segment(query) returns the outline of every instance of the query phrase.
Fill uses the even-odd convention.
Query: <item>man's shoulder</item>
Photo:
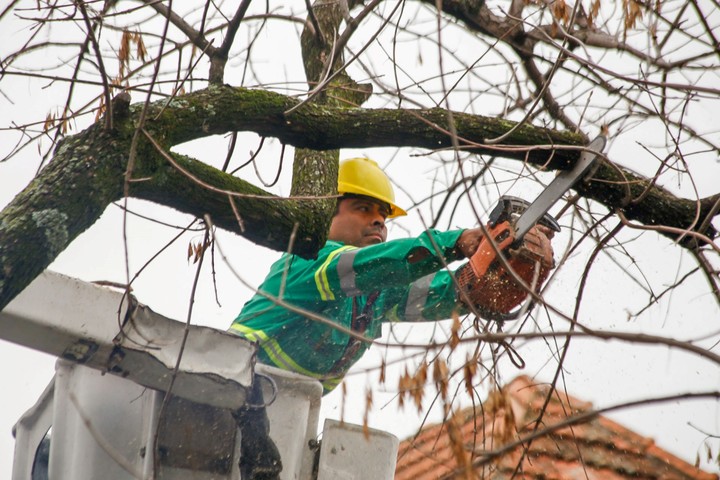
[[[312,258],[308,258],[293,254],[285,253],[275,262],[275,265],[287,264],[289,255],[291,263],[312,263],[325,258],[332,254],[332,253],[342,249],[357,249],[358,247],[347,245],[342,242],[331,240],[327,240],[325,244],[320,249],[316,257]]]
[[[320,249],[318,253],[318,257],[325,255],[331,254],[331,253],[341,249],[346,250],[356,249],[361,248],[356,246],[346,244],[343,242],[332,240],[327,240],[324,246]]]

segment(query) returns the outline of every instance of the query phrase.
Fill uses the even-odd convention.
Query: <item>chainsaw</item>
[[[548,213],[551,207],[571,188],[579,181],[586,178],[595,170],[607,142],[606,136],[602,135],[594,139],[586,148],[572,168],[559,173],[547,187],[531,202],[512,196],[502,196],[495,207],[490,213],[486,234],[475,253],[468,262],[476,279],[486,279],[494,275],[505,275],[501,282],[496,281],[491,285],[489,281],[475,283],[474,289],[497,289],[488,294],[497,298],[490,308],[482,308],[484,317],[496,320],[509,320],[517,318],[521,313],[532,308],[532,302],[527,306],[522,306],[515,312],[503,311],[514,307],[506,305],[519,304],[523,300],[507,299],[507,283],[516,283],[501,265],[508,262],[501,262],[497,255],[499,251],[508,259],[510,252],[517,252],[522,248],[524,236],[534,225],[543,225],[556,232],[560,232],[560,226],[554,217]],[[536,266],[526,263],[523,268],[530,268],[531,274]],[[518,292],[524,298],[528,297],[525,289]],[[544,277],[538,280],[536,275],[536,285],[542,284]],[[523,274],[515,269],[517,274],[523,279]]]

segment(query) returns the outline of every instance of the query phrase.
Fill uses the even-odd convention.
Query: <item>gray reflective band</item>
[[[408,295],[405,311],[405,321],[420,321],[424,320],[422,313],[427,300],[428,295],[431,282],[436,274],[435,273],[424,276],[412,283]]]
[[[359,249],[344,252],[338,257],[337,270],[340,282],[340,287],[347,296],[351,297],[360,295],[363,293],[356,287],[356,273],[353,268],[354,258]]]

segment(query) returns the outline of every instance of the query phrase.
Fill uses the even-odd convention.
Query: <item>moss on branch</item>
[[[430,149],[452,148],[448,113],[441,109],[419,110],[345,108],[308,104],[286,114],[298,101],[274,92],[215,86],[151,105],[145,128],[168,151],[173,146],[206,136],[234,131],[252,131],[297,147],[321,150],[358,147],[408,146]],[[0,310],[50,263],[58,253],[98,219],[108,204],[122,197],[131,138],[139,117],[139,106],[131,106],[124,117],[116,119],[112,134],[101,129],[102,122],[63,141],[49,165],[0,213]],[[188,157],[173,155],[174,161],[201,183],[180,172],[144,138],[139,144],[135,175],[150,179],[132,184],[130,193],[200,217],[209,212],[217,225],[242,234],[261,245],[285,251],[295,225],[299,226],[293,250],[305,256],[314,256],[325,233],[326,223],[315,218],[327,206],[311,201],[277,200],[260,189]],[[607,162],[598,170],[593,180],[577,187],[579,193],[612,209],[622,209],[628,218],[649,225],[686,229],[704,220],[714,203],[678,198],[644,178],[639,178]],[[482,145],[485,139],[498,136],[514,126],[512,122],[456,112],[452,114],[461,148],[475,152],[517,159],[550,169],[566,168],[578,157],[578,150],[544,148],[512,149]],[[547,145],[579,146],[583,140],[579,135],[525,125],[508,138],[506,144],[526,146]],[[245,230],[241,229],[228,199],[228,190],[240,194],[233,197]],[[327,191],[326,183],[317,182],[318,193],[310,183],[303,195],[322,194]],[[711,224],[703,234],[713,238],[716,233]]]

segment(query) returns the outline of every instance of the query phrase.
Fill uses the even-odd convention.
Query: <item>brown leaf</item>
[[[373,397],[372,390],[368,387],[366,391],[366,400],[365,411],[363,419],[363,433],[366,440],[369,440],[370,433],[368,424],[369,412],[372,407],[373,403]]]
[[[433,379],[435,383],[437,389],[441,396],[442,400],[447,400],[448,390],[449,370],[445,361],[439,358],[434,362],[433,371]]]
[[[597,17],[599,13],[600,7],[600,0],[594,0],[591,6],[589,15],[588,16],[588,24],[592,27],[594,24],[594,22]]]
[[[459,415],[456,411],[445,423],[452,452],[458,468],[463,470],[464,476],[466,478],[472,478],[471,465],[470,459],[467,451],[464,446],[464,441],[460,427],[461,421]]]
[[[96,111],[95,120],[96,122],[99,121],[103,114],[105,113],[106,109],[105,98],[104,96],[100,96],[99,101],[99,105]]]
[[[706,458],[708,462],[711,462],[713,459],[713,454],[711,446],[707,443],[705,443],[706,452],[707,458]]]
[[[120,65],[120,75],[124,76],[126,69],[129,65],[130,53],[130,43],[132,38],[132,34],[128,30],[124,30],[122,35],[120,44],[120,48],[118,52],[118,58]]]
[[[564,23],[566,26],[569,21],[570,14],[570,10],[564,0],[556,0],[553,2],[551,10],[554,17],[559,23]]]
[[[450,350],[453,351],[457,346],[460,342],[460,334],[461,324],[459,316],[457,312],[453,311],[452,316],[452,321],[450,341]]]
[[[43,128],[44,131],[47,131],[54,126],[54,114],[50,112],[49,112],[46,117]]]
[[[463,369],[463,372],[465,389],[469,396],[473,396],[474,387],[473,382],[474,377],[477,371],[477,357],[473,355],[473,357],[467,360]]]
[[[422,412],[422,402],[424,395],[424,387],[416,387],[410,393],[419,414]]]
[[[411,381],[411,389],[409,393],[414,402],[418,412],[422,412],[422,402],[424,395],[424,389],[427,379],[427,373],[428,367],[427,363],[424,359]]]
[[[143,62],[145,62],[147,55],[147,51],[143,41],[140,33],[137,33],[135,38],[136,48],[136,53],[137,57]]]
[[[195,264],[199,261],[200,255],[200,245],[198,244],[194,244],[193,247],[193,264]]]
[[[642,18],[642,13],[640,5],[634,0],[624,0],[625,20],[625,30],[627,30],[635,27],[637,20]]]
[[[416,385],[424,385],[427,379],[427,374],[428,366],[427,361],[423,360],[415,375],[414,379]]]
[[[410,388],[410,376],[406,365],[404,372],[400,377],[398,381],[398,403],[399,407],[404,408],[405,396],[409,392]]]

